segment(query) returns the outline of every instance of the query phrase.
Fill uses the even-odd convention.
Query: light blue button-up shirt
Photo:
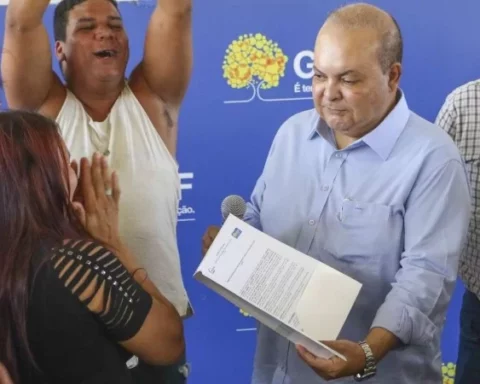
[[[360,294],[338,338],[359,341],[365,338],[371,327],[382,327],[395,334],[403,343],[400,347],[392,351],[379,363],[377,376],[367,382],[386,384],[438,384],[442,382],[440,341],[448,304],[456,281],[459,257],[465,242],[470,214],[470,195],[466,173],[456,146],[446,133],[409,110],[403,94],[396,106],[378,127],[343,150],[338,150],[331,130],[313,109],[288,118],[276,134],[263,171],[255,186],[246,215],[246,221],[271,236],[329,265],[363,283]],[[325,383],[298,356],[294,346],[273,331],[259,324],[257,346],[252,384],[306,384]],[[354,383],[351,377],[334,382],[339,383]]]

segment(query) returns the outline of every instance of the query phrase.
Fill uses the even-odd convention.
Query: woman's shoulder
[[[94,240],[88,239],[64,239],[61,243],[56,245],[51,248],[50,253],[54,254],[58,254],[67,255],[71,256],[75,254],[89,255],[93,255],[99,252],[103,252],[108,250],[102,245],[98,242]]]
[[[77,275],[79,271],[79,267],[90,269],[95,265],[100,256],[105,255],[110,259],[114,257],[103,245],[93,240],[87,239],[66,239],[57,244],[48,246],[44,245],[34,256],[32,260],[33,274],[33,281],[38,282],[39,278],[42,280],[59,279],[65,283],[70,282],[69,278],[73,275]]]
[[[77,240],[66,239],[58,246],[52,247],[50,260],[54,269],[58,272],[61,280],[65,280],[66,276],[76,272],[76,268],[87,270],[93,270],[94,274],[100,274],[105,276],[117,268],[120,263],[114,253],[99,242],[87,239]]]

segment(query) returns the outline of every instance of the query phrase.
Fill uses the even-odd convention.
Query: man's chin
[[[350,128],[350,124],[346,124],[348,123],[342,120],[344,119],[332,118],[326,118],[325,121],[327,124],[331,129],[340,133],[347,132]]]
[[[118,71],[110,72],[103,71],[99,71],[97,72],[92,73],[92,78],[100,82],[110,83],[114,82],[118,82],[124,79],[124,73],[122,73]]]

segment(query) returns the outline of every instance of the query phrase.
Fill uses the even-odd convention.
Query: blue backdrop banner
[[[261,171],[273,136],[284,120],[293,114],[312,107],[311,88],[313,46],[317,32],[329,12],[346,2],[331,0],[194,0],[194,70],[191,84],[181,111],[178,154],[182,180],[182,198],[178,211],[179,221],[178,235],[185,282],[197,314],[186,322],[188,358],[192,365],[190,384],[249,384],[255,345],[255,321],[192,278],[201,258],[201,238],[208,225],[221,223],[220,203],[228,194],[238,194],[248,199],[255,182]],[[401,83],[411,109],[429,120],[434,120],[447,94],[461,84],[480,76],[480,52],[478,40],[478,15],[480,8],[479,0],[426,0],[419,2],[404,2],[389,0],[369,1],[392,13],[401,27],[404,39],[404,73]],[[120,8],[130,39],[131,55],[128,71],[141,59],[146,28],[155,0],[121,2]],[[453,383],[454,365],[457,353],[458,317],[463,288],[459,282],[450,307],[443,339],[444,383]],[[53,5],[44,16],[53,46]],[[1,6],[0,15],[4,21],[5,6]],[[53,63],[57,73],[59,64]],[[3,93],[1,102],[6,105]]]

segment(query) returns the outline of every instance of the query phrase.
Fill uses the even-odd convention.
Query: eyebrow
[[[94,22],[95,20],[94,18],[90,17],[82,17],[78,19],[77,22],[78,23]]]
[[[92,17],[82,17],[77,20],[77,24],[80,23],[96,22],[96,19]],[[108,21],[122,21],[122,18],[118,16],[109,16],[107,17]]]
[[[348,70],[343,72],[338,75],[340,77],[350,74],[354,74],[358,73],[357,71],[353,70]],[[323,74],[322,70],[321,72],[315,65],[313,67],[314,71],[318,73],[322,73]]]

